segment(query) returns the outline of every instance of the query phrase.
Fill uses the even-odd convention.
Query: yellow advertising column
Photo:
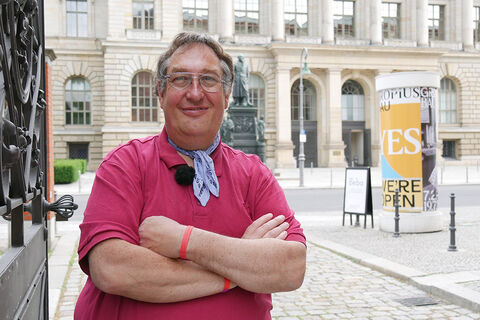
[[[400,232],[407,233],[427,232],[438,231],[442,229],[442,213],[437,211],[438,192],[437,187],[436,150],[437,145],[435,112],[438,86],[440,82],[439,75],[431,72],[399,72],[376,77],[376,89],[380,94],[381,146],[382,181],[383,210],[380,216],[379,226],[382,231],[394,232],[394,201],[395,189],[399,190]]]

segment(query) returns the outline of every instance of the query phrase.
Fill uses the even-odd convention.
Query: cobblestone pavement
[[[273,301],[274,308],[272,312],[273,319],[280,320],[347,319],[372,319],[376,320],[389,319],[456,319],[460,320],[475,319],[480,319],[480,314],[474,314],[468,310],[433,297],[437,304],[428,306],[405,306],[397,300],[402,299],[428,296],[424,292],[412,286],[403,283],[393,278],[359,265],[349,260],[309,243],[307,259],[307,270],[304,283],[300,289],[294,292],[273,294]],[[74,308],[78,296],[86,281],[86,277],[78,265],[78,256],[74,252],[55,315],[54,320],[62,320],[73,319]]]
[[[437,304],[428,306],[405,306],[397,300],[420,297],[428,297],[423,291],[378,272],[359,265],[344,258],[309,243],[307,259],[307,270],[304,283],[300,289],[294,292],[273,294],[273,300],[274,308],[272,314],[274,319],[281,320],[299,319],[303,320],[324,319],[373,319],[377,320],[396,319],[480,319],[480,314],[474,314],[469,310],[457,306],[433,297]]]

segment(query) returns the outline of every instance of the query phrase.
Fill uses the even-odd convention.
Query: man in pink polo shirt
[[[270,293],[297,289],[303,282],[306,260],[305,238],[299,223],[288,205],[283,192],[270,171],[256,156],[244,154],[220,142],[218,133],[231,91],[233,72],[232,59],[215,40],[207,36],[193,33],[180,33],[159,60],[157,73],[159,100],[165,115],[165,127],[161,134],[147,138],[133,140],[109,153],[99,167],[81,228],[79,259],[81,268],[89,277],[76,305],[75,319],[223,319],[260,320],[271,319],[270,312],[272,307]]]

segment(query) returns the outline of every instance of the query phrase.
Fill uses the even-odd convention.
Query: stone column
[[[428,26],[428,0],[417,0],[417,46],[421,47],[425,47],[429,45]]]
[[[233,14],[234,16],[233,7],[233,0],[225,0],[218,2],[220,8],[219,12],[221,16],[217,17],[219,21],[218,28],[219,37],[221,41],[231,42],[233,39]]]
[[[474,47],[473,39],[473,27],[474,29],[473,22],[473,0],[462,0],[462,25],[463,45],[466,50]]]
[[[382,44],[382,25],[381,4],[381,0],[371,0],[371,20],[370,31],[371,43],[374,45],[378,45]]]
[[[272,20],[271,27],[271,33],[273,41],[283,41],[285,37],[284,17],[283,14],[284,7],[283,4],[283,0],[272,0],[271,3],[272,8],[271,13],[271,22]]]
[[[277,129],[276,133],[275,168],[294,168],[293,153],[294,146],[291,139],[291,109],[290,86],[290,69],[287,67],[277,66],[276,73],[276,129]]]
[[[327,167],[335,167],[344,166],[344,143],[342,139],[342,120],[341,97],[341,69],[334,69],[332,68],[327,70],[327,88],[326,111],[325,120],[322,127],[322,135],[326,137],[326,142],[322,147],[322,152],[326,154],[324,160]]]
[[[333,1],[324,1],[322,2],[323,8],[323,14],[322,35],[322,43],[327,43],[325,44],[333,43],[334,41],[334,34],[333,13]]]

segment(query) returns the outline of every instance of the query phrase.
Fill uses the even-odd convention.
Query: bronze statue
[[[240,54],[237,61],[234,66],[234,74],[233,93],[232,93],[235,105],[241,106],[245,107],[248,106],[248,85],[249,71],[247,63],[244,60],[244,55]]]

